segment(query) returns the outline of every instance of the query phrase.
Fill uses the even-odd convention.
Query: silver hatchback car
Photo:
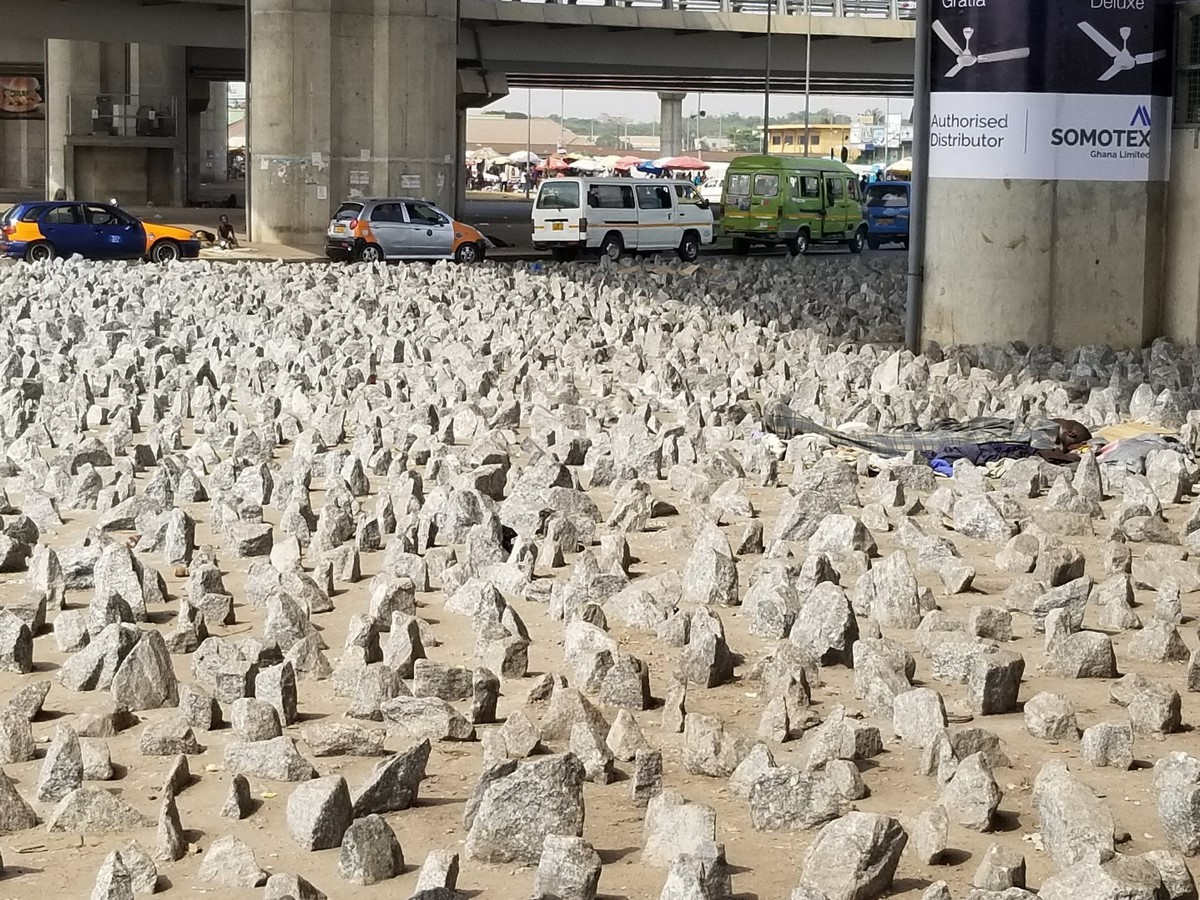
[[[488,241],[474,228],[456,220],[427,201],[410,198],[363,198],[344,201],[333,215],[328,228],[325,249],[328,258],[341,261],[379,262],[387,260],[452,259],[462,263],[471,263],[483,260]]]

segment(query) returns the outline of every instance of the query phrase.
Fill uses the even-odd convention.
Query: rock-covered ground
[[[811,435],[784,440],[763,430],[763,406],[778,399],[823,425],[874,430],[973,416],[1070,417],[1092,428],[1133,419],[1180,431],[1185,449],[1195,443],[1196,352],[1158,344],[1144,352],[953,349],[918,358],[894,349],[902,333],[903,268],[893,261],[836,258],[624,267],[351,267],[264,265],[113,266],[73,262],[0,270],[0,486],[0,897],[125,897],[151,889],[179,897],[550,897],[868,899],[881,893],[1022,900],[1024,887],[1050,900],[1178,900],[1196,895],[1185,856],[1200,850],[1200,765],[1191,728],[1200,721],[1196,612],[1200,523],[1190,454],[1158,450],[1139,473],[1087,459],[1066,467],[1028,458],[988,472],[962,463],[944,480],[920,460],[856,458]]]

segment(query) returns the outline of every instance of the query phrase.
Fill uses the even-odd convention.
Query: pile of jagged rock
[[[1200,851],[1200,759],[1188,755],[1186,694],[1200,690],[1200,658],[1186,631],[1200,586],[1200,507],[1194,504],[1198,353],[1159,342],[1145,351],[935,348],[921,358],[894,348],[902,333],[902,266],[839,258],[672,266],[327,267],[249,264],[112,267],[75,261],[0,269],[0,805],[0,835],[30,845],[29,828],[86,835],[101,860],[91,897],[114,900],[152,891],[266,887],[266,898],[309,900],[395,879],[413,899],[455,898],[468,882],[487,896],[587,900],[602,892],[673,899],[749,896],[863,900],[901,889],[1001,900],[1181,900],[1197,897],[1185,857]],[[936,478],[924,459],[851,457],[814,434],[784,439],[764,429],[764,406],[773,399],[830,428],[878,430],[972,416],[1071,417],[1092,428],[1133,418],[1181,434],[1180,445],[1151,451],[1138,466],[1020,459],[997,470],[956,462],[952,479]],[[461,823],[419,862],[401,848],[423,823],[422,790],[462,758],[473,778],[438,790],[463,805]],[[1151,763],[1157,830],[1141,839],[1126,833],[1093,774],[1130,780]],[[292,873],[274,872],[249,844],[266,795],[282,798]],[[768,867],[738,860],[743,833],[717,822],[718,792],[784,852]],[[17,873],[7,892],[33,897],[51,885],[35,866]],[[1009,798],[1016,753],[1034,770],[1029,798]],[[930,800],[884,788],[915,769]],[[632,869],[606,854],[633,841],[641,848]],[[145,790],[138,773],[166,771],[159,790]],[[956,850],[974,844],[990,834],[970,867]],[[221,785],[215,801],[196,809],[206,783]],[[320,702],[341,715],[309,717]]]

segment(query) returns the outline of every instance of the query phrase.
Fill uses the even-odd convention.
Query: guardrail
[[[84,95],[74,94],[67,96],[69,136],[93,136],[139,138],[155,138],[174,137],[177,133],[177,106],[175,98],[168,98],[115,94]]]
[[[801,16],[808,15],[829,17],[913,20],[916,15],[916,0],[506,0],[506,2],[543,2],[552,4],[710,12],[731,12],[766,15],[769,9],[773,15]]]

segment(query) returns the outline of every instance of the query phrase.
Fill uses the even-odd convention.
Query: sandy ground
[[[433,848],[463,849],[462,811],[482,766],[481,743],[436,743],[418,806],[387,817],[400,839],[409,868],[401,878],[369,888],[351,887],[337,875],[338,851],[304,852],[287,837],[284,809],[293,785],[251,780],[260,809],[236,823],[218,816],[231,777],[220,765],[231,732],[227,729],[199,735],[206,752],[190,760],[195,782],[179,796],[179,810],[195,851],[178,863],[161,866],[161,885],[177,898],[221,893],[231,900],[258,897],[259,891],[208,886],[196,878],[202,852],[217,838],[230,832],[248,843],[267,870],[301,873],[331,897],[408,897],[425,854]],[[1150,763],[1170,751],[1195,749],[1190,729],[1160,742],[1138,738],[1134,771],[1081,770],[1077,743],[1050,744],[1028,736],[1020,713],[975,720],[1000,735],[1013,766],[995,772],[1004,795],[995,833],[979,834],[951,825],[949,852],[942,864],[926,867],[905,853],[892,893],[915,898],[931,881],[946,879],[956,895],[967,890],[975,869],[992,841],[1027,855],[1031,887],[1050,874],[1049,860],[1027,839],[1038,828],[1030,797],[1032,781],[1043,762],[1062,758],[1105,798],[1130,841],[1121,849],[1131,853],[1167,846],[1156,816]],[[664,751],[665,785],[715,808],[739,899],[786,897],[797,881],[806,848],[816,833],[755,833],[745,803],[727,793],[724,781],[688,775],[681,764],[682,735],[663,734],[657,709],[636,716],[650,742]],[[50,835],[40,828],[0,838],[6,873],[0,879],[0,898],[87,897],[103,855],[134,837],[152,851],[154,829],[121,836]],[[585,834],[605,862],[599,892],[606,898],[657,898],[666,872],[641,863],[642,812],[630,802],[627,779],[604,786],[587,785]],[[889,740],[885,754],[860,765],[871,795],[856,808],[895,814],[907,825],[938,797],[935,781],[915,774],[920,754],[891,740],[891,723],[869,717]],[[1015,616],[1012,648],[1024,654],[1027,666],[1022,701],[1045,689],[1065,694],[1075,704],[1081,727],[1125,717],[1108,699],[1109,681],[1067,681],[1039,674],[1044,652],[1028,618]],[[54,673],[63,660],[48,632],[35,640],[35,674],[0,674],[0,701],[35,679],[49,678],[54,685],[33,730],[43,753],[57,725],[107,699],[107,694],[73,693],[59,686]],[[137,748],[140,725],[108,741],[121,778],[104,785],[153,818],[169,758],[142,758]],[[513,602],[531,631],[530,678],[504,682],[500,717],[520,707],[537,672],[571,673],[562,661],[561,628],[540,604]],[[662,482],[653,485],[655,496],[680,506],[683,516],[653,520],[649,532],[630,537],[637,575],[683,568],[688,542],[682,535],[688,505]],[[763,706],[757,684],[740,678],[728,686],[689,693],[688,710],[716,715],[753,735]],[[1012,578],[995,572],[994,548],[954,536],[964,556],[978,571],[973,593],[947,597],[937,583],[922,574],[947,612],[964,616],[972,605],[995,603]],[[472,637],[469,622],[445,611],[440,591],[419,596],[420,610],[444,644],[428,653],[437,661],[471,666]],[[364,581],[338,585],[334,612],[314,617],[337,661],[351,614],[366,611],[370,577],[381,566],[382,552],[363,556]],[[530,895],[533,870],[489,866],[464,859],[459,887],[467,895],[522,900]],[[649,663],[654,697],[662,698],[679,652],[657,644],[652,636],[613,626],[625,649]],[[341,717],[343,707],[327,681],[301,683],[301,721],[287,730],[298,739],[304,724]],[[824,669],[825,686],[813,690],[815,710],[823,715],[837,703],[856,711],[851,670]],[[750,634],[738,609],[721,610],[731,647],[751,661],[761,657],[770,643]],[[374,765],[374,759],[339,758],[315,760],[319,774],[343,774],[354,788]],[[173,598],[166,607],[152,610],[155,627],[168,631],[185,581],[150,555],[142,559],[163,571]],[[53,547],[80,542],[95,514],[74,514],[58,534],[44,536]],[[768,529],[787,490],[756,488],[750,493]],[[41,760],[5,767],[25,797],[32,800]],[[261,613],[239,602],[236,624],[215,634],[243,635],[261,630]],[[1137,672],[1183,689],[1183,666],[1137,664]],[[239,599],[248,562],[221,555],[226,587]],[[808,752],[806,740],[771,747],[778,764],[802,764]],[[25,592],[23,575],[0,578],[0,602],[15,603]],[[1087,555],[1089,573],[1100,573],[1101,540],[1073,539]],[[929,675],[929,662],[920,658],[911,632],[890,632],[918,657],[917,684]],[[197,542],[213,542],[205,505],[189,507],[198,524]],[[1185,725],[1200,721],[1200,695],[1182,694]],[[935,684],[953,714],[966,688]],[[180,680],[191,681],[190,656],[173,660]],[[91,592],[69,593],[69,607],[86,607]],[[740,561],[742,592],[757,557]],[[609,490],[592,492],[605,513],[611,506]],[[142,713],[145,723],[173,715],[171,709]],[[1128,635],[1115,635],[1118,660],[1124,661]],[[1177,527],[1189,512],[1185,505],[1167,513]],[[888,534],[876,534],[883,555],[895,548]],[[312,498],[314,510],[324,501],[316,479]],[[565,579],[570,571],[569,567],[538,575]],[[21,498],[14,479],[7,487],[18,506]],[[1195,614],[1195,595],[1185,598],[1185,612]],[[388,750],[401,750],[406,742],[389,739]],[[939,528],[924,515],[921,523],[933,533]],[[732,539],[745,523],[726,525]]]

